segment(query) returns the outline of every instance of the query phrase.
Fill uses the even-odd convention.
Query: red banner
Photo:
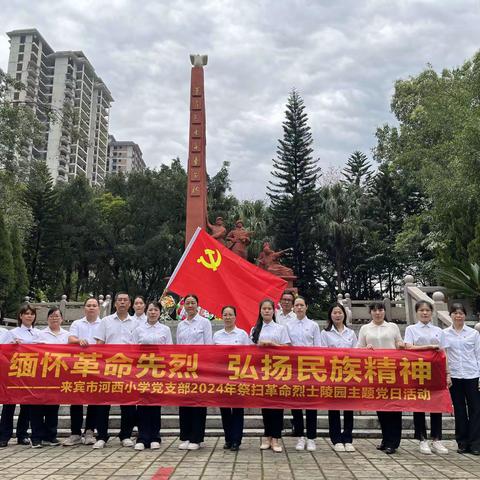
[[[262,348],[253,346],[162,345],[98,345],[86,348],[70,345],[0,345],[0,396],[2,403],[45,404],[119,404],[288,408],[446,412],[452,412],[451,400],[446,384],[446,361],[444,352],[427,350],[423,351],[313,348],[299,347]]]
[[[259,302],[267,297],[277,303],[287,285],[286,281],[252,264],[233,252],[209,235],[203,229],[198,228],[194,235],[169,281],[167,289],[182,296],[188,293],[195,293],[199,298],[199,305],[206,310],[220,318],[222,307],[226,305],[232,305],[236,307],[237,313],[236,325],[248,332],[255,323],[258,316]]]

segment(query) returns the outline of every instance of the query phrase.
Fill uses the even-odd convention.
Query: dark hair
[[[418,301],[417,301],[414,308],[416,313],[419,310],[422,305],[426,305],[433,313],[433,308],[432,304],[425,300],[420,300]]]
[[[97,298],[93,297],[90,297],[85,300],[83,305],[85,306],[87,302],[91,300],[95,300],[96,301],[98,306],[100,306],[99,301]]]
[[[134,303],[136,299],[141,299],[145,305],[146,303],[145,299],[144,297],[140,295],[136,295],[134,298],[133,304]]]
[[[22,323],[21,316],[26,313],[30,312],[34,314],[34,321],[32,322],[32,326],[34,326],[36,322],[36,316],[37,312],[35,308],[31,305],[27,303],[21,306],[17,314],[17,325],[21,327]]]
[[[293,299],[292,304],[295,301],[296,297],[293,291],[288,289],[287,289],[283,291],[281,298],[282,299],[284,295],[291,295]]]
[[[256,344],[258,343],[258,340],[262,329],[263,323],[263,318],[261,314],[261,309],[264,303],[270,303],[273,309],[273,321],[276,322],[275,315],[275,304],[273,300],[267,298],[267,299],[262,300],[259,305],[259,312],[257,320],[251,335],[252,342]]]
[[[369,305],[369,312],[373,311],[374,310],[385,310],[385,305],[383,301],[375,301],[370,304]]]
[[[197,303],[198,306],[199,301],[197,295],[192,293],[190,293],[186,294],[183,298],[184,302],[185,302],[187,298],[191,297],[195,299]]]
[[[298,296],[294,296],[294,302],[293,302],[294,304],[296,300],[299,299],[303,300],[306,306],[307,304],[306,299],[302,296],[300,295],[296,295]]]
[[[147,310],[150,305],[154,305],[153,306],[161,311],[162,311],[162,307],[161,304],[157,301],[150,301],[147,306]],[[140,298],[138,297],[137,297],[135,298]]]
[[[131,299],[129,294],[127,293],[129,292],[122,291],[115,293],[114,302],[116,302],[117,301],[119,296],[122,295],[127,295],[130,302],[131,302]]]
[[[53,307],[49,309],[47,313],[47,318],[55,312],[58,311],[63,320],[63,315],[59,307]]]
[[[228,308],[232,309],[234,312],[235,316],[237,315],[236,308],[235,306],[230,305],[226,305],[224,306],[223,306],[221,311],[223,316],[223,314],[225,309]]]
[[[346,327],[347,315],[346,310],[342,304],[337,303],[330,306],[327,315],[327,324],[325,328],[326,331],[331,331],[334,325],[331,317],[333,310],[337,307],[341,309],[344,315],[343,322],[343,323]]]
[[[461,310],[466,316],[467,314],[465,307],[462,303],[458,302],[457,303],[453,303],[450,308],[449,311],[450,314],[454,313],[457,310]]]

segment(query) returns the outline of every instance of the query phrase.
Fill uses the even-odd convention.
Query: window
[[[22,71],[23,64],[21,62],[17,64],[17,71]]]
[[[23,43],[21,46],[20,44],[19,51],[20,52],[24,52],[25,46]]]
[[[22,76],[22,75],[21,73],[17,73],[16,76],[16,80],[20,81]]]
[[[23,52],[22,54],[21,52],[18,56],[18,60],[19,62],[23,62],[24,56]]]
[[[21,35],[20,38],[20,43],[25,43],[25,35]]]
[[[19,92],[15,92],[14,95],[14,100],[19,100]]]

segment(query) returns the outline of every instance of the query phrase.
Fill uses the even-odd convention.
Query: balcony
[[[69,150],[65,145],[61,144],[60,143],[59,149],[60,153],[64,153],[66,155],[70,153]]]
[[[57,170],[60,176],[61,175],[65,175],[66,172],[67,174],[67,170],[65,166],[61,164],[60,163]]]

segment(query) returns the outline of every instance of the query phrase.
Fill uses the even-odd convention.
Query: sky
[[[480,0],[344,0],[223,0],[164,0],[108,0],[35,0],[0,0],[0,68],[7,69],[9,48],[7,30],[36,27],[54,50],[82,50],[114,96],[110,117],[110,133],[118,139],[138,142],[148,167],[154,168],[178,156],[186,166],[188,143],[190,70],[189,53],[208,54],[209,58],[205,71],[205,85],[207,124],[207,170],[213,176],[225,161],[229,161],[233,193],[240,199],[265,198],[278,140],[281,136],[287,98],[294,87],[303,98],[314,140],[314,156],[327,177],[342,168],[353,151],[359,150],[371,157],[377,127],[395,121],[389,109],[395,81],[417,75],[430,63],[436,71],[459,66],[480,48]]]

